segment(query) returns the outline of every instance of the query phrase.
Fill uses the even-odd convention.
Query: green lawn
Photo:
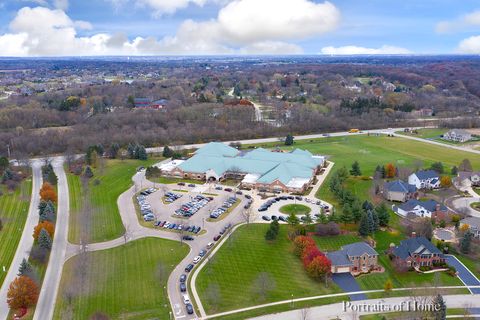
[[[281,206],[279,210],[281,213],[288,214],[288,215],[292,213],[298,215],[304,215],[311,212],[311,208],[307,206],[300,204],[288,204],[288,205]]]
[[[187,179],[183,178],[163,177],[157,177],[155,178],[150,178],[149,180],[153,182],[165,184],[176,184],[180,182],[182,182],[188,184],[192,183],[195,184],[202,184],[205,182],[201,180]]]
[[[470,204],[471,208],[475,210],[480,211],[480,202],[474,202]]]
[[[90,179],[88,196],[91,202],[91,219],[89,231],[87,231],[89,236],[89,242],[99,242],[114,239],[122,235],[124,231],[124,227],[121,221],[117,205],[117,200],[120,194],[127,190],[132,184],[131,178],[136,173],[136,167],[150,165],[154,163],[159,159],[150,159],[146,161],[134,160],[107,160],[102,173],[98,169],[94,171],[94,177]],[[70,204],[71,208],[70,217],[69,241],[73,243],[79,243],[81,230],[84,225],[80,218],[83,192],[80,177],[69,173],[67,176],[70,194]],[[93,182],[96,180],[100,181],[98,185]]]
[[[14,192],[9,192],[4,186],[0,186],[0,191],[4,194],[0,196],[0,218],[4,227],[0,232],[0,266],[5,266],[8,271],[8,269],[14,256],[21,237],[28,213],[30,200],[32,183],[30,177],[28,180],[24,180]],[[7,273],[0,270],[0,286],[1,286]]]
[[[313,237],[319,249],[326,252],[334,251],[339,250],[342,246],[356,242],[363,241],[360,237],[350,234],[345,235],[331,236],[315,236]]]
[[[88,319],[96,312],[102,312],[112,319],[169,319],[170,306],[164,287],[166,285],[168,276],[174,268],[188,252],[188,247],[175,241],[153,238],[144,238],[119,247],[107,250],[87,253],[86,260],[86,269],[83,269],[79,256],[75,257],[65,263],[54,315],[54,319]],[[81,280],[81,273],[85,274],[85,280]],[[69,305],[67,297],[71,297]]]
[[[385,272],[381,273],[374,273],[358,276],[356,279],[362,289],[364,290],[383,289],[386,280],[391,278],[394,288],[407,287],[430,286],[434,286],[435,281],[435,277],[434,273],[426,274],[422,274],[415,272],[411,272],[399,273],[395,271],[387,255],[380,253],[379,261],[385,268]],[[463,283],[456,277],[450,276],[443,272],[439,272],[438,275],[438,286],[463,286]]]
[[[196,284],[200,297],[207,313],[209,314],[276,301],[291,299],[292,295],[296,298],[340,292],[339,288],[332,284],[327,288],[321,283],[315,282],[306,275],[301,262],[291,251],[291,243],[287,237],[287,226],[281,226],[277,240],[272,243],[267,243],[264,238],[266,232],[269,227],[269,224],[252,224],[239,227],[212,259],[202,270],[199,274]],[[275,288],[267,294],[264,300],[259,299],[258,293],[254,293],[256,280],[261,272],[267,272],[275,283]],[[212,295],[216,291],[215,286],[218,290],[218,294]]]
[[[440,128],[424,128],[426,129],[421,129],[417,130],[419,134],[405,133],[401,133],[403,134],[415,137],[426,139],[433,139],[438,138],[442,135],[448,131],[448,129]]]

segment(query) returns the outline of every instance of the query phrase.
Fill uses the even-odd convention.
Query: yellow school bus
[[[350,128],[349,133],[357,133],[361,130],[357,129],[351,129]]]

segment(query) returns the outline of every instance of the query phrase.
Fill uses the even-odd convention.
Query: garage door
[[[346,273],[350,272],[350,268],[348,267],[337,267],[337,273]]]

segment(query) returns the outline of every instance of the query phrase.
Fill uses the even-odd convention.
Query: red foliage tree
[[[307,268],[310,263],[318,256],[320,256],[325,255],[315,246],[309,246],[305,248],[302,257],[303,263],[305,268]]]
[[[315,257],[306,268],[308,274],[313,278],[319,280],[330,274],[331,270],[331,262],[325,255],[321,255]]]
[[[53,238],[55,227],[53,223],[48,221],[43,221],[45,222],[41,222],[35,226],[33,236],[35,240],[37,240],[41,230],[44,229],[47,231],[51,238]]]
[[[7,294],[7,302],[11,310],[12,309],[26,308],[33,305],[37,302],[39,294],[39,289],[36,283],[32,279],[27,276],[18,276],[10,285]]]
[[[40,196],[42,200],[47,201],[49,200],[55,203],[56,203],[57,199],[57,195],[53,187],[48,182],[44,182],[41,189],[40,190]]]
[[[293,242],[294,246],[294,254],[301,258],[305,249],[306,248],[310,246],[315,246],[315,242],[311,237],[305,236],[296,236]]]
[[[385,167],[385,174],[386,178],[391,178],[395,177],[396,170],[395,166],[391,163],[388,163]]]

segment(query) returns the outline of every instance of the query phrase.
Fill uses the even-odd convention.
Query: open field
[[[5,266],[6,270],[8,270],[16,251],[18,243],[19,243],[28,214],[32,183],[30,178],[23,181],[14,192],[9,192],[3,185],[0,187],[0,191],[4,194],[0,196],[0,218],[4,227],[0,232],[0,266]],[[0,284],[1,286],[7,273],[2,271],[0,274]]]
[[[150,178],[149,180],[153,182],[165,184],[176,184],[180,182],[182,182],[188,184],[192,183],[194,184],[198,184],[203,182],[199,180],[198,180],[182,178],[161,177],[155,177],[157,178]]]
[[[448,130],[449,129],[441,128],[424,128],[426,129],[421,129],[417,130],[418,134],[408,133],[401,133],[403,134],[419,138],[436,140],[437,138],[441,141],[440,136],[447,132]]]
[[[311,208],[307,206],[300,204],[289,204],[287,205],[281,206],[279,210],[280,212],[288,215],[292,213],[296,215],[303,215],[311,212]]]
[[[153,164],[159,159],[150,159],[146,161],[134,160],[107,160],[104,170],[94,169],[94,177],[90,179],[88,186],[88,198],[90,199],[92,208],[91,213],[92,216],[90,225],[89,242],[98,242],[110,240],[118,237],[122,235],[124,231],[117,205],[117,197],[132,185],[131,177],[135,174],[137,167]],[[73,243],[79,243],[80,237],[80,215],[81,211],[83,190],[80,177],[69,173],[67,176],[70,193],[70,203],[71,207],[69,237],[69,241]],[[97,179],[99,183],[95,183]]]
[[[318,295],[341,291],[332,282],[327,289],[323,284],[314,281],[306,275],[301,262],[291,251],[291,243],[287,237],[287,227],[282,224],[277,240],[272,243],[267,243],[264,238],[266,232],[269,227],[269,224],[252,224],[239,227],[204,268],[200,272],[196,282],[197,289],[206,311],[209,314],[276,301],[292,299],[292,295],[296,298]],[[261,272],[267,272],[275,283],[274,289],[262,300],[255,291],[257,278]],[[218,290],[218,297],[213,300],[212,295],[216,286]]]
[[[85,257],[77,256],[66,262],[63,273],[55,310],[54,319],[89,319],[95,312],[102,312],[112,319],[169,319],[170,306],[165,289],[168,277],[172,270],[188,252],[187,246],[174,241],[154,238],[146,238],[131,242],[119,247],[107,250],[87,253]],[[82,265],[86,265],[86,270],[79,272]],[[80,263],[82,259],[88,260],[85,264]],[[85,281],[81,281],[81,274],[84,274]],[[71,297],[69,305],[67,297]]]
[[[313,236],[313,240],[314,239],[318,247],[322,251],[327,252],[338,250],[343,246],[349,244],[356,242],[363,241],[360,237],[350,234],[345,235],[331,236]]]

